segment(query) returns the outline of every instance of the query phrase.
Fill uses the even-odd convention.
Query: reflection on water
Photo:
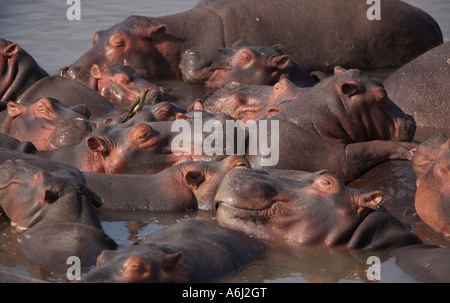
[[[18,43],[34,57],[41,66],[51,74],[56,73],[58,69],[73,62],[82,54],[91,47],[91,39],[94,32],[100,29],[106,29],[133,14],[151,16],[158,16],[170,14],[190,9],[196,4],[198,0],[108,0],[82,1],[81,21],[69,21],[66,17],[67,6],[64,1],[44,0],[0,0],[0,37]],[[364,253],[349,252],[344,246],[332,249],[273,243],[269,245],[268,250],[265,256],[233,278],[232,282],[368,282],[366,275],[367,266],[366,262],[368,255]],[[107,234],[117,242],[120,248],[130,245],[149,233],[166,226],[174,224],[186,219],[199,217],[214,222],[214,215],[199,212],[172,214],[142,212],[138,214],[132,213],[103,216],[103,226]],[[12,233],[8,221],[0,217],[0,269],[50,281],[57,281],[64,278],[64,274],[48,272],[24,257],[17,242],[16,235]],[[450,3],[446,0],[407,0],[407,2],[422,8],[434,17],[440,25],[443,32],[445,41],[450,41]],[[381,282],[415,282],[400,270],[392,257],[379,255],[382,262],[383,274]],[[442,238],[423,226],[417,226],[416,230],[426,234],[431,243],[441,243]],[[374,71],[373,75],[384,79],[393,71]],[[424,140],[434,133],[423,130],[416,139]]]

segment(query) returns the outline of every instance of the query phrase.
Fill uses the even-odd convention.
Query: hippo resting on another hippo
[[[11,161],[9,160],[0,165],[0,205],[2,210],[11,221],[11,226],[21,235],[18,239],[21,245],[25,256],[49,270],[67,270],[67,259],[71,256],[79,256],[83,269],[93,265],[100,252],[105,249],[115,249],[118,245],[105,234],[95,209],[101,206],[101,199],[84,184],[77,174],[73,174],[72,170],[47,171],[25,163],[21,160]]]
[[[226,127],[217,120],[212,121],[220,123],[213,126],[211,131],[205,131],[200,134],[196,133],[196,127],[209,121],[202,119],[203,123],[195,119],[181,120],[144,123],[136,122],[131,119],[125,123],[113,125],[100,125],[79,143],[65,146],[49,151],[37,151],[36,155],[71,165],[83,171],[112,174],[154,174],[164,169],[186,161],[197,161],[201,160],[212,161],[219,161],[225,158],[227,154],[225,150],[230,147],[223,143],[220,153],[216,152],[219,145],[209,147],[202,143],[219,129]],[[173,126],[175,122],[179,122],[179,128]],[[200,149],[199,153],[195,152]]]
[[[315,85],[315,81],[283,52],[279,46],[252,46],[244,42],[238,42],[231,48],[217,48],[189,49],[183,54],[180,65],[184,81],[204,84],[209,87],[222,87],[231,82],[236,81],[248,85],[273,85],[281,79],[288,79],[301,87],[307,87]]]
[[[450,115],[450,41],[429,51],[400,68],[383,83],[390,96],[403,111],[413,116],[419,126],[450,130],[450,122],[448,118]]]
[[[383,1],[380,8],[383,13],[383,22],[369,21],[367,15],[368,6],[364,0],[343,0],[335,1],[321,0],[312,2],[308,0],[280,0],[272,3],[255,0],[202,0],[193,8],[184,12],[160,17],[150,17],[132,16],[106,30],[99,30],[93,36],[92,41],[93,47],[67,68],[61,69],[61,75],[83,82],[88,79],[91,67],[95,64],[101,67],[113,64],[123,64],[124,59],[129,66],[138,69],[146,69],[148,80],[182,77],[179,68],[181,55],[189,48],[230,47],[238,41],[246,41],[252,45],[282,45],[284,50],[300,66],[307,71],[329,69],[337,65],[350,66],[361,69],[376,68],[399,67],[421,54],[443,42],[442,34],[438,25],[429,15],[417,8],[398,0]]]
[[[1,124],[0,125],[0,131],[20,141],[28,141],[34,144],[37,150],[50,150],[55,148],[80,142],[82,139],[92,131],[92,127],[89,121],[90,113],[89,109],[85,105],[69,106],[64,104],[53,98],[40,98],[30,103],[22,104],[11,102],[7,103],[7,110],[0,113]]]
[[[262,243],[241,233],[220,227],[204,221],[190,219],[147,235],[138,245],[134,245],[118,251],[105,251],[98,257],[97,269],[81,277],[83,282],[142,282],[165,283],[195,283],[220,281],[241,270],[255,261],[262,255],[265,249]]]
[[[318,175],[312,183],[270,175],[247,169],[233,169],[224,178],[215,197],[217,222],[222,226],[242,231],[255,237],[275,241],[286,241],[304,244],[324,244],[329,247],[345,244],[351,249],[363,248],[367,250],[371,250],[397,247],[403,245],[420,243],[419,239],[414,235],[406,230],[401,223],[386,211],[371,212],[371,210],[381,208],[384,196],[382,191],[365,191],[353,189],[345,186],[336,174],[325,171]]]
[[[141,210],[162,211],[183,211],[187,209],[213,211],[214,207],[213,201],[217,189],[226,173],[236,167],[250,168],[250,165],[244,156],[232,155],[219,162],[211,161],[194,161],[184,162],[152,175],[121,175],[90,173],[83,173],[88,187],[101,197],[104,202],[101,209],[122,210],[130,210],[137,211]]]
[[[337,172],[344,182],[348,183],[371,168],[385,161],[396,159],[411,159],[416,145],[407,141],[412,141],[415,131],[415,124],[413,118],[401,111],[388,97],[382,84],[370,78],[359,70],[346,70],[336,69],[337,74],[323,80],[284,107],[276,114],[268,119],[268,138],[277,139],[279,153],[277,165],[269,168],[300,170],[312,172],[325,169]],[[257,155],[249,154],[248,158],[253,168],[259,168],[268,157],[252,152]]]
[[[227,113],[235,119],[239,119],[245,122],[249,120],[258,120],[275,114],[292,100],[295,99],[307,91],[307,88],[300,88],[288,79],[282,79],[272,86],[268,85],[244,85],[238,82],[232,82],[219,89],[211,96],[203,102],[203,109],[209,112],[216,113]]]
[[[415,199],[415,207],[420,218],[428,225],[438,232],[450,238],[450,139],[442,133],[436,135],[419,145],[419,147],[413,159],[413,167],[417,176],[417,189]]]
[[[14,100],[30,86],[35,82],[45,77],[49,76],[47,72],[43,70],[29,54],[17,44],[0,38],[0,101],[9,101]]]

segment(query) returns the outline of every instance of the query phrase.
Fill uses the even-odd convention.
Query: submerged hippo
[[[20,104],[9,102],[6,110],[1,113],[2,121],[0,125],[0,131],[20,141],[28,141],[34,144],[37,150],[51,150],[55,148],[80,142],[86,136],[93,130],[89,120],[90,112],[88,108],[84,105],[71,106],[64,104],[53,98],[40,98],[30,103]]]
[[[244,85],[238,82],[232,82],[221,88],[203,102],[203,106],[204,110],[214,113],[227,113],[235,119],[239,119],[245,122],[249,120],[258,120],[265,117],[274,115],[282,108],[288,104],[291,100],[295,99],[304,93],[307,89],[299,87],[287,79],[282,79],[272,86],[268,85]]]
[[[346,184],[376,165],[389,160],[402,159],[412,159],[414,149],[418,146],[411,142],[415,132],[415,123],[413,118],[402,111],[389,99],[382,83],[370,78],[358,69],[342,71],[337,70],[337,74],[323,80],[281,109],[278,113],[267,120],[268,128],[268,135],[279,151],[278,155],[278,162],[270,168],[300,170],[312,172],[325,169],[337,172]],[[254,156],[249,153],[249,159],[254,169],[262,166],[261,160],[268,158],[260,153]]]
[[[19,241],[25,256],[49,270],[68,270],[67,259],[71,256],[76,256],[80,258],[82,268],[86,268],[94,264],[97,257],[103,249],[115,249],[118,245],[105,234],[95,209],[101,206],[101,199],[80,180],[79,175],[74,174],[69,170],[49,171],[15,160],[17,161],[7,161],[0,165],[0,205],[2,210],[11,221],[11,225],[17,233],[21,234]]]
[[[367,12],[370,7],[362,0],[343,0],[337,1],[281,0],[274,3],[261,3],[257,0],[200,0],[194,8],[180,13],[159,17],[131,16],[125,20],[105,30],[99,30],[93,36],[92,41],[93,47],[67,68],[63,69],[62,75],[85,82],[94,63],[102,67],[106,65],[126,63],[135,69],[146,69],[148,80],[182,77],[179,67],[181,55],[189,48],[228,47],[239,41],[246,41],[252,45],[270,45],[281,44],[284,50],[296,63],[307,71],[326,69],[332,69],[335,65],[348,66],[362,69],[371,68],[398,67],[408,62],[419,55],[443,42],[442,34],[438,25],[429,15],[417,8],[398,0],[382,2],[380,9],[383,13],[383,22],[368,20]]]
[[[21,48],[18,43],[14,43],[0,38],[0,101],[13,101],[30,86],[35,82],[45,77],[49,76],[47,72],[41,68],[31,55]]]
[[[214,211],[214,196],[225,174],[232,169],[238,167],[251,168],[245,157],[232,155],[219,162],[209,161],[192,161],[181,163],[150,176],[117,174],[84,173],[87,186],[96,192],[104,201],[102,209],[125,210],[175,211],[194,210],[198,209],[208,211]]]
[[[125,65],[116,64],[101,68],[98,65],[94,64],[91,70],[91,76],[85,84],[97,92],[112,103],[117,110],[121,112],[128,111],[133,102],[140,94],[145,89],[149,89],[144,101],[145,104],[151,104],[159,102],[162,98],[163,94],[163,89],[156,84],[145,79],[145,73]]]
[[[413,166],[417,176],[417,189],[415,199],[415,207],[420,218],[428,225],[438,232],[450,238],[450,145],[450,139],[441,133],[434,136],[420,145],[413,159]]]
[[[381,208],[384,196],[380,190],[366,191],[346,187],[335,173],[324,171],[315,178],[313,182],[305,182],[278,176],[264,174],[257,171],[246,169],[234,169],[229,172],[222,181],[215,198],[217,222],[222,226],[241,231],[252,236],[273,241],[291,242],[308,245],[313,244],[323,244],[330,247],[345,244],[352,249],[376,249],[392,245],[415,243],[421,242],[412,233],[408,233],[401,223],[385,211],[372,211]]]
[[[96,270],[90,272],[82,277],[82,282],[142,282],[165,283],[189,283],[216,282],[229,277],[252,263],[262,255],[265,249],[262,243],[241,233],[217,226],[205,221],[190,219],[147,235],[140,243],[117,251],[104,251],[98,258]]]
[[[245,42],[238,42],[230,48],[217,48],[189,49],[183,54],[180,65],[184,81],[203,84],[209,87],[222,87],[231,82],[236,81],[248,85],[273,85],[281,79],[288,79],[301,87],[313,86],[315,82],[308,73],[302,70],[288,55],[283,53],[280,46],[252,46]]]
[[[413,116],[419,126],[450,130],[450,123],[448,118],[450,114],[450,41],[444,44],[436,47],[401,67],[384,82],[385,87],[391,98],[403,111]]]

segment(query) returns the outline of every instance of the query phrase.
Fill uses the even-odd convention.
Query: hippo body
[[[106,117],[107,115],[117,113],[112,103],[90,88],[78,82],[69,80],[59,76],[55,75],[44,78],[38,81],[31,86],[22,94],[17,98],[17,103],[24,104],[32,102],[40,98],[48,97],[56,99],[65,104],[74,106],[76,105],[85,104],[89,109],[91,113],[90,119],[98,119]]]
[[[50,150],[58,147],[77,143],[92,131],[92,127],[89,120],[90,112],[84,105],[70,106],[62,103],[55,99],[44,97],[29,103],[19,104],[13,102],[9,102],[6,110],[0,113],[2,121],[0,125],[0,131],[20,141],[28,141],[34,144],[37,150]]]
[[[86,268],[94,264],[97,256],[103,249],[115,249],[118,245],[105,234],[95,209],[101,206],[101,200],[96,194],[86,187],[80,179],[69,170],[47,171],[20,161],[6,161],[0,166],[1,176],[1,209],[11,221],[11,225],[17,233],[21,234],[18,240],[25,256],[49,270],[67,270],[67,259],[71,256],[79,256],[82,268]]]
[[[0,38],[0,101],[14,101],[30,86],[37,81],[48,76],[48,73],[40,67],[30,54],[28,53],[17,44]]]
[[[413,116],[419,126],[441,129],[450,130],[450,123],[448,118],[450,114],[450,42],[447,42],[442,45],[436,47],[401,67],[387,79],[384,83],[386,89],[391,98],[404,112]]]
[[[411,159],[416,145],[410,142],[413,138],[415,130],[414,120],[399,109],[388,97],[382,84],[370,78],[358,70],[351,70],[345,71],[337,70],[337,74],[333,76],[323,80],[284,107],[276,114],[268,119],[268,137],[275,138],[279,136],[279,161],[271,168],[300,170],[312,172],[325,169],[337,172],[346,184],[373,167],[388,160],[403,159]],[[261,168],[261,159],[268,158],[260,154],[254,155],[249,154],[248,158],[254,168]],[[278,125],[278,133],[272,134],[272,124]],[[291,155],[301,155],[300,159]]]
[[[224,278],[232,275],[250,264],[260,257],[264,251],[264,244],[241,233],[223,228],[204,221],[190,219],[147,235],[140,243],[118,251],[105,251],[99,256],[97,269],[82,277],[82,282],[158,282],[166,283],[173,282],[177,283],[186,282],[195,283],[219,281]]]
[[[285,106],[292,100],[295,99],[307,91],[307,88],[302,88],[296,85],[291,81],[287,79],[282,79],[273,85],[244,85],[238,82],[232,82],[219,89],[212,95],[203,102],[203,106],[204,110],[214,113],[227,113],[235,119],[239,119],[245,122],[249,120],[258,120],[275,114]]]
[[[288,55],[283,53],[279,46],[252,46],[244,42],[238,42],[231,48],[219,48],[189,49],[183,54],[180,66],[184,80],[189,82],[198,83],[211,87],[222,87],[231,82],[236,81],[248,85],[273,85],[281,79],[288,79],[301,87],[313,86],[315,82],[311,76],[300,68],[296,63],[292,61]]]
[[[152,175],[139,175],[84,173],[87,186],[99,195],[103,201],[102,210],[127,210],[140,211],[144,210],[155,211],[176,211],[195,210],[214,211],[214,197],[224,175],[230,170],[236,167],[251,167],[244,156],[230,156],[219,162],[200,161],[192,162],[184,162]]]
[[[384,249],[388,247],[398,247],[399,243],[406,245],[420,243],[419,239],[414,235],[406,230],[400,221],[385,211],[371,211],[381,208],[384,197],[383,192],[377,190],[373,191],[358,190],[345,186],[336,174],[325,171],[317,175],[313,182],[306,182],[279,176],[263,174],[254,170],[242,169],[230,171],[223,180],[215,197],[217,222],[222,226],[240,231],[257,238],[281,242],[291,242],[304,245],[324,245],[330,247],[346,244],[349,249],[365,249],[369,250]]]
[[[450,237],[450,143],[450,139],[442,133],[440,133],[427,140],[420,145],[413,159],[413,167],[417,177],[417,189],[415,199],[415,207],[420,218],[429,226],[446,237]]]
[[[124,60],[133,68],[146,68],[148,80],[181,77],[179,67],[181,55],[188,49],[195,48],[222,47],[230,47],[238,41],[245,41],[252,45],[270,45],[281,44],[285,52],[291,55],[294,61],[306,71],[328,69],[338,65],[363,69],[368,68],[398,67],[430,49],[442,43],[443,39],[439,26],[431,17],[422,11],[401,1],[392,1],[380,3],[384,21],[380,22],[368,20],[367,12],[370,7],[364,2],[358,0],[346,1],[309,1],[285,0],[276,2],[252,0],[202,0],[193,8],[184,12],[160,17],[146,17],[132,16],[108,29],[97,31],[92,38],[93,46],[67,69],[61,75],[74,79],[85,81],[93,64],[103,65],[123,64]]]

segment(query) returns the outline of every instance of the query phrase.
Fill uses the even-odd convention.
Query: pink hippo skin
[[[415,199],[415,207],[420,218],[428,225],[438,232],[450,238],[450,139],[441,133],[434,136],[421,144],[418,149],[413,159],[413,166],[417,176],[417,189]]]
[[[4,117],[0,127],[0,131],[20,141],[28,141],[34,144],[37,150],[51,150],[63,146],[77,143],[92,131],[92,128],[89,119],[90,115],[90,111],[85,105],[71,106],[64,104],[53,98],[41,98],[33,102],[25,104],[17,104],[13,102],[9,102],[7,106],[7,110],[2,113]]]

